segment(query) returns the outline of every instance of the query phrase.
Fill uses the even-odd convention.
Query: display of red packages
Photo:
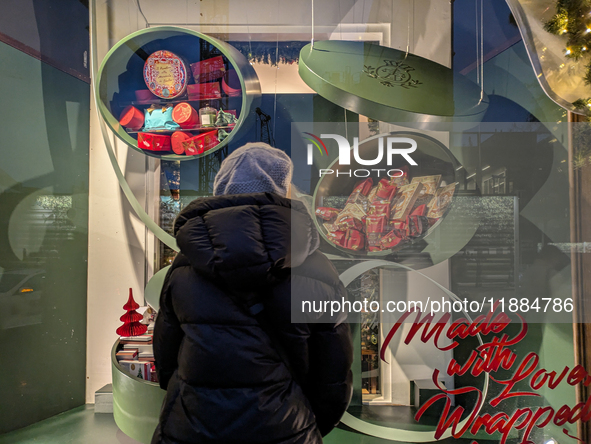
[[[340,210],[334,208],[324,207],[318,207],[315,211],[316,216],[317,216],[326,221],[331,221],[329,220],[337,219],[336,218],[340,212]]]
[[[402,242],[403,242],[403,238],[399,237],[394,231],[392,231],[387,234],[381,238],[380,243],[380,247],[384,250],[392,249],[396,247]]]
[[[172,114],[172,118],[174,122],[178,123],[181,128],[192,128],[196,127],[199,123],[199,114],[189,103],[183,102],[176,105],[173,110]]]
[[[367,197],[370,204],[375,200],[375,196],[377,192],[377,186],[371,188],[370,192]]]
[[[407,216],[405,229],[406,233],[406,237],[410,238],[414,238],[418,237],[424,233],[429,227],[429,223],[427,217],[423,216],[411,216]]]
[[[123,127],[133,130],[137,130],[141,129],[144,124],[144,112],[133,106],[128,106],[122,111],[119,122]]]
[[[423,204],[418,206],[413,209],[410,215],[413,216],[426,216],[427,211],[427,207],[426,204]]]
[[[169,135],[147,133],[139,132],[138,135],[138,148],[145,150],[156,151],[171,151],[171,136]]]
[[[190,132],[175,131],[171,137],[171,145],[173,152],[179,155],[185,154],[185,149],[181,143],[193,137],[193,136]]]
[[[363,234],[359,231],[354,229],[347,229],[345,236],[345,248],[353,250],[362,250],[365,245],[365,238]]]
[[[368,216],[366,219],[366,231],[369,235],[369,233],[384,233],[387,221],[386,216]]]
[[[327,235],[328,240],[334,243],[343,247],[345,247],[345,238],[346,232],[344,231],[331,231],[333,232],[328,232]]]
[[[222,56],[217,56],[191,64],[190,65],[195,82],[199,83],[218,79],[223,76],[226,72],[224,61]]]
[[[410,184],[419,182],[422,183],[423,187],[420,195],[428,194],[429,195],[434,195],[438,187],[441,180],[441,175],[435,175],[431,176],[426,176],[414,177]]]
[[[214,147],[220,143],[217,137],[217,130],[213,130],[193,137],[182,142],[181,143],[185,150],[185,155],[196,155],[201,154],[206,151]]]
[[[217,99],[221,98],[221,93],[220,86],[219,82],[214,82],[210,83],[204,83],[192,84],[187,86],[187,91],[189,100],[200,100]]]
[[[382,179],[378,184],[373,202],[385,202],[390,203],[396,193],[397,189],[397,185],[391,185],[387,179]]]
[[[410,213],[411,210],[423,187],[422,183],[419,182],[403,186],[399,190],[393,201],[390,218],[392,220],[405,220]]]
[[[451,202],[455,191],[456,184],[452,184],[442,188],[439,188],[436,192],[431,204],[429,206],[429,210],[426,217],[435,218],[439,218],[443,216],[443,214]]]

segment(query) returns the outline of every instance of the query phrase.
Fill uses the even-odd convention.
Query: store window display
[[[281,149],[294,162],[293,198],[302,203],[319,233],[320,251],[335,267],[352,303],[361,303],[361,311],[347,312],[353,340],[352,399],[340,423],[323,442],[424,442],[436,439],[499,440],[504,431],[491,435],[473,425],[452,437],[449,427],[436,437],[445,405],[479,417],[552,409],[552,418],[544,426],[510,431],[510,439],[555,442],[587,441],[587,425],[570,414],[580,400],[588,400],[588,388],[576,378],[546,385],[543,374],[588,367],[584,328],[586,275],[587,123],[571,112],[585,113],[582,76],[573,91],[567,78],[587,70],[575,37],[586,31],[578,18],[562,32],[542,34],[548,18],[560,22],[560,4],[455,0],[315,2],[174,2],[166,6],[150,0],[78,3],[61,15],[32,1],[0,17],[0,50],[15,64],[3,64],[4,79],[27,78],[18,90],[27,96],[23,101],[10,86],[2,92],[16,113],[8,117],[0,177],[0,305],[5,377],[0,442],[19,442],[14,430],[85,403],[99,407],[101,396],[112,393],[114,416],[95,417],[112,425],[107,440],[150,442],[165,394],[152,368],[153,324],[165,275],[179,254],[173,221],[189,209],[192,201],[214,195],[214,179],[224,161],[246,143],[260,141]],[[516,364],[478,373],[468,363],[492,341],[518,337],[523,324],[529,331],[506,352],[517,364],[528,357],[532,372],[512,389],[529,394],[491,403],[515,373]],[[366,164],[377,158],[379,139],[402,134],[417,138],[417,151],[410,154],[418,169],[401,157],[396,165]],[[433,302],[461,304],[420,324],[415,312],[395,327],[411,306],[422,303],[422,316],[429,316]],[[512,318],[509,326],[495,333],[479,321],[484,313],[502,321],[501,310]],[[340,146],[326,134],[338,134],[350,144],[352,165],[340,164]],[[115,333],[119,326],[142,323],[147,331],[134,337]],[[388,167],[402,171],[398,181],[371,170]],[[48,132],[33,141],[27,120]],[[46,361],[45,372],[32,371],[31,356]],[[453,335],[472,323],[477,334]],[[428,139],[439,149],[425,154]],[[458,344],[446,349],[448,332]],[[560,97],[544,94],[550,84]],[[89,30],[93,43],[82,49]],[[576,1],[568,19],[583,6]],[[131,286],[138,309],[128,299]],[[80,430],[81,442],[94,442]],[[71,17],[66,28],[57,17]],[[36,12],[25,26],[26,11]],[[82,35],[63,38],[76,28]],[[453,370],[465,363],[467,372]]]

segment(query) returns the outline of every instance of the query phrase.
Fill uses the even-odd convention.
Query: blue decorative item
[[[145,115],[144,130],[155,130],[160,129],[175,130],[180,128],[180,125],[175,122],[172,117],[173,107],[171,106],[164,106],[160,107],[153,105],[151,107],[145,110]]]

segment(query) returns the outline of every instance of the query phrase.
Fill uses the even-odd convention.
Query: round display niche
[[[359,143],[357,155],[351,151],[350,165],[340,165],[338,157],[325,171],[333,171],[322,175],[315,189],[313,197],[316,225],[325,243],[325,251],[347,257],[387,258],[396,261],[396,254],[402,250],[411,250],[436,231],[452,207],[457,188],[457,171],[460,165],[450,151],[439,141],[423,134],[412,132],[397,132],[374,136]],[[412,165],[400,155],[392,155],[392,165],[388,165],[387,138],[410,139],[416,141],[416,150],[410,155],[417,165]],[[379,158],[381,150],[383,154],[380,164],[369,166],[361,164],[358,160],[370,160]],[[372,183],[355,193],[363,181],[372,179]],[[421,216],[409,221],[411,215]],[[376,178],[376,171],[381,171],[380,176]],[[402,145],[398,148],[409,148]]]
[[[247,59],[234,47],[222,41],[195,31],[177,27],[166,26],[144,29],[125,37],[108,52],[99,69],[98,76],[98,105],[102,118],[118,138],[134,149],[147,155],[168,160],[189,160],[208,155],[229,144],[243,128],[248,128],[255,120],[255,110],[260,101],[261,91],[257,75]]]

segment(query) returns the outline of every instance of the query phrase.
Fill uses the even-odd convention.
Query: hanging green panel
[[[446,67],[430,60],[394,49],[367,42],[335,41],[319,41],[305,46],[300,52],[299,73],[303,80],[320,95],[353,112],[386,122],[479,122],[488,106],[488,98],[477,85]]]

